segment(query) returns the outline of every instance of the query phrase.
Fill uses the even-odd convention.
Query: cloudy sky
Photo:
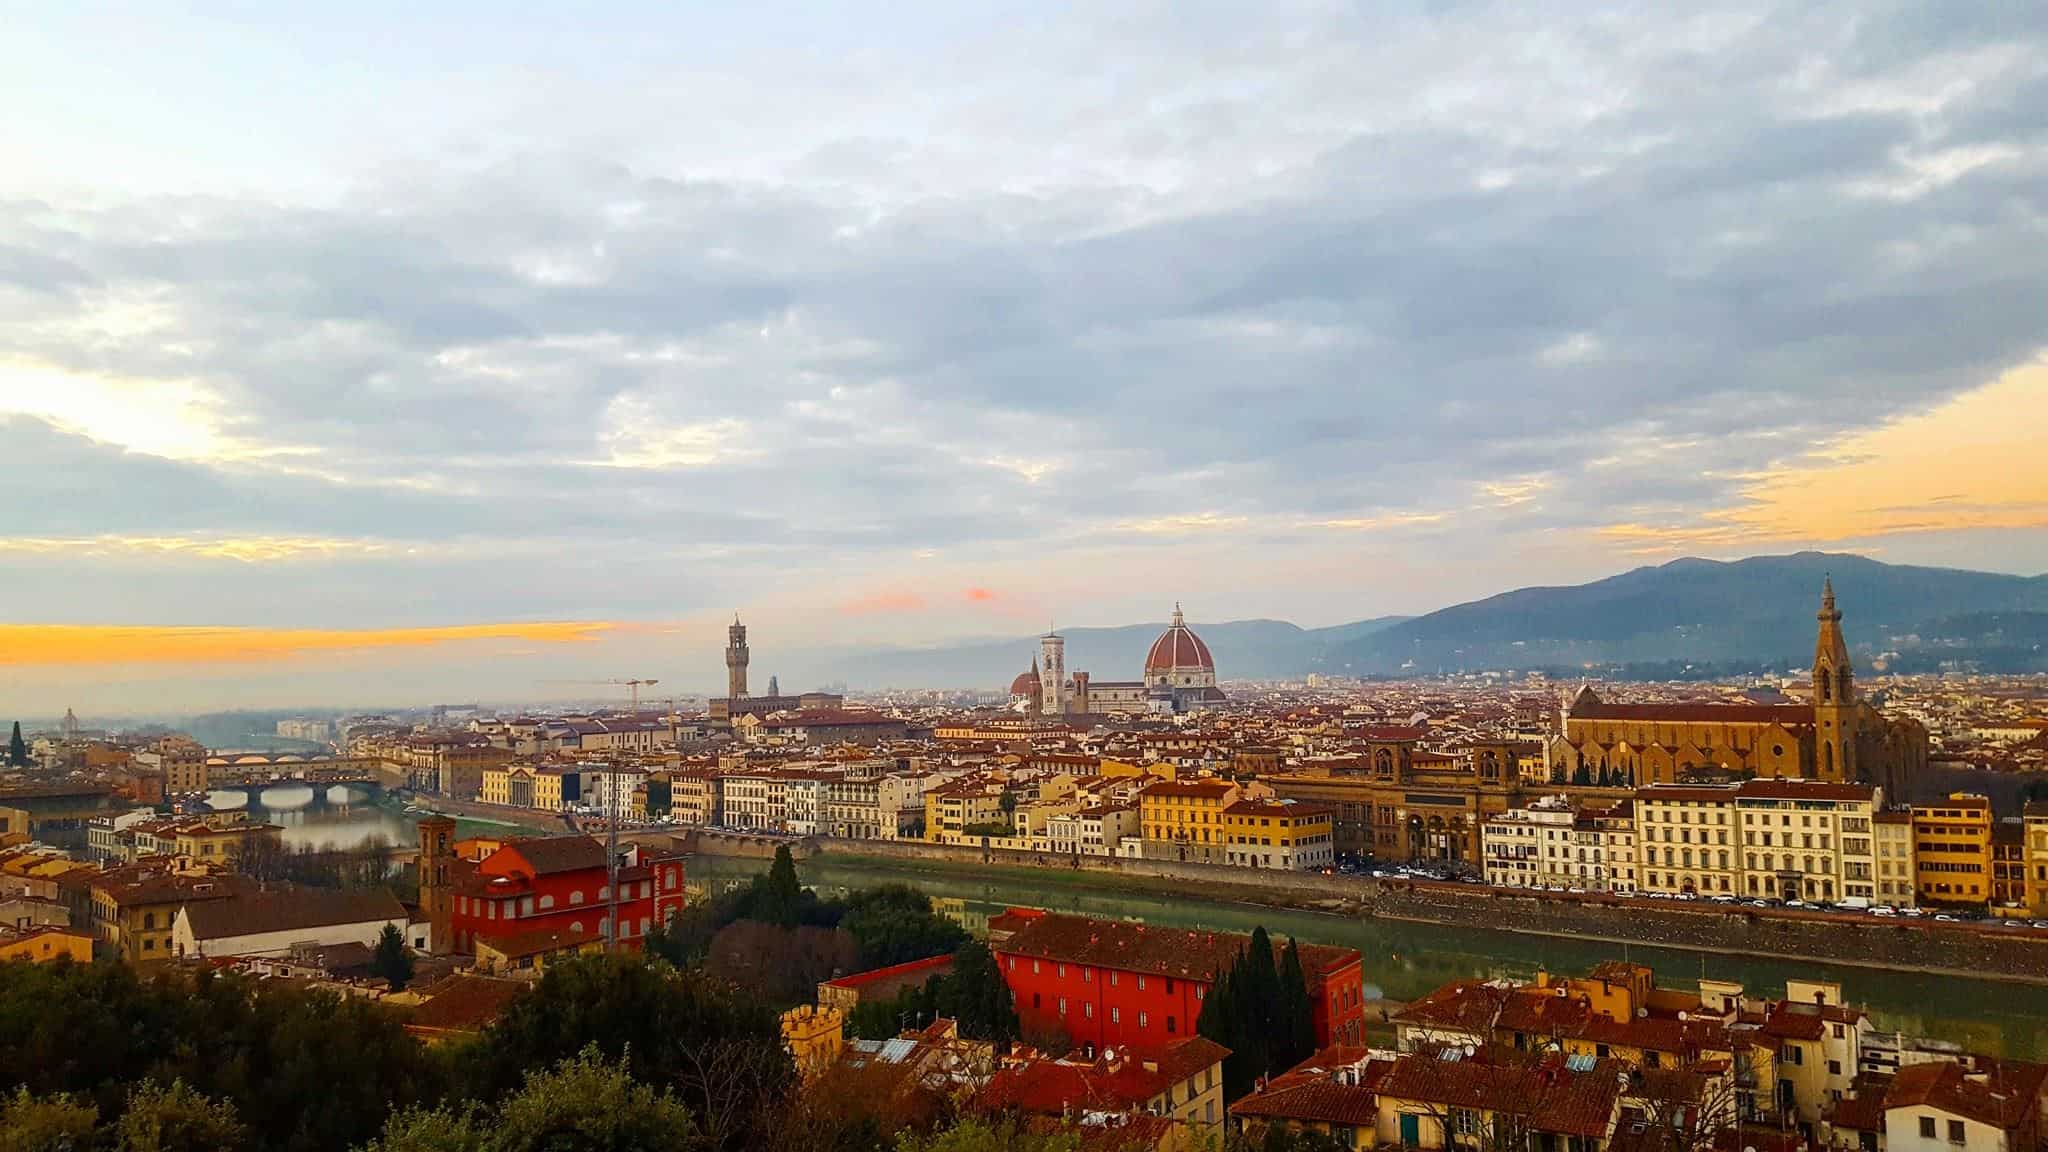
[[[686,691],[717,685],[722,621],[746,613],[761,665],[811,649],[1162,618],[1177,598],[1197,621],[1269,615],[1310,625],[1427,608],[1528,583],[1578,581],[1685,554],[1729,556],[1817,547],[2031,574],[2048,568],[2048,12],[2038,4],[1544,6],[1472,3],[636,5],[511,17],[501,5],[90,6],[0,2],[0,604],[0,708],[94,710],[545,695],[544,680],[644,674]]]

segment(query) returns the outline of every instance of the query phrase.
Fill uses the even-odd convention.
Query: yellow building
[[[560,809],[560,774],[550,777],[534,767],[514,764],[486,764],[481,770],[479,797],[483,802],[521,808],[538,808],[551,811]],[[546,802],[543,791],[552,791],[552,803]]]
[[[93,881],[90,890],[94,932],[99,939],[130,964],[144,964],[173,959],[172,930],[180,908],[196,901],[225,898],[235,891],[234,877],[172,872],[159,866],[136,865],[109,871]]]
[[[92,958],[92,937],[86,933],[63,927],[41,926],[21,929],[0,926],[0,963],[17,960],[45,963],[67,960],[88,964]]]
[[[1967,793],[1952,793],[1947,800],[1912,807],[1917,896],[1922,905],[1968,906],[1985,908],[1991,898],[1992,866],[1992,809],[1985,796]]]
[[[940,786],[925,793],[925,839],[930,842],[952,844],[968,843],[979,839],[979,831],[970,836],[969,829],[1009,827],[1008,813],[1003,808],[1001,791],[982,780],[967,779]]]
[[[1227,864],[1288,870],[1314,870],[1330,867],[1334,862],[1333,809],[1326,805],[1295,801],[1240,800],[1222,809]]]
[[[2035,802],[2027,805],[2024,813],[2026,878],[2025,883],[2025,897],[2030,914],[2036,916],[2048,916],[2048,803]]]
[[[179,827],[175,834],[175,854],[213,865],[224,863],[239,853],[246,842],[257,840],[278,841],[283,830],[276,825],[235,822],[224,824],[201,824]]]
[[[1240,799],[1240,788],[1232,782],[1212,779],[1192,779],[1160,782],[1139,792],[1141,832],[1144,858],[1217,863],[1226,863],[1228,853],[1223,810]]]
[[[779,1018],[783,1042],[800,1074],[807,1078],[817,1075],[836,1063],[844,1047],[843,1015],[837,1007],[804,1005],[788,1010]]]

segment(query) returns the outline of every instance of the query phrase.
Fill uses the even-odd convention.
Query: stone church
[[[1551,738],[1545,751],[1552,782],[1634,787],[1704,777],[1784,777],[1868,783],[1882,787],[1887,797],[1902,802],[1911,797],[1911,784],[1928,762],[1928,732],[1916,720],[1888,718],[1876,705],[1858,695],[1831,581],[1824,583],[1809,702],[1793,704],[1717,703],[1609,703],[1589,686],[1581,688],[1565,710],[1562,735]]]

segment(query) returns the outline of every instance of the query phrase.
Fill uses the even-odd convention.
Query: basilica
[[[1589,686],[1581,688],[1565,708],[1561,734],[1550,739],[1545,753],[1553,781],[1624,786],[1675,782],[1704,775],[1786,777],[1867,783],[1882,787],[1888,796],[1905,799],[1911,781],[1927,762],[1928,734],[1916,720],[1888,717],[1872,702],[1859,697],[1831,582],[1824,583],[1809,700],[1798,703],[1610,703]]]
[[[1226,697],[1218,687],[1215,665],[1207,645],[1185,624],[1180,605],[1176,604],[1170,624],[1149,649],[1139,681],[1094,681],[1086,671],[1069,674],[1065,666],[1064,637],[1053,631],[1040,638],[1040,652],[1028,671],[1019,675],[1009,688],[1013,706],[1031,715],[1050,716],[1121,713],[1176,714],[1225,701]]]

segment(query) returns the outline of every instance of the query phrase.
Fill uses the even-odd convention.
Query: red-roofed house
[[[1023,924],[993,948],[1027,1035],[1037,1032],[1059,1033],[1085,1049],[1128,1048],[1156,1052],[1192,1034],[1209,985],[1249,946],[1248,935],[1184,930],[1047,913]],[[1355,949],[1303,943],[1299,947],[1311,1001],[1318,1044],[1357,1043],[1363,1032],[1362,957]]]

